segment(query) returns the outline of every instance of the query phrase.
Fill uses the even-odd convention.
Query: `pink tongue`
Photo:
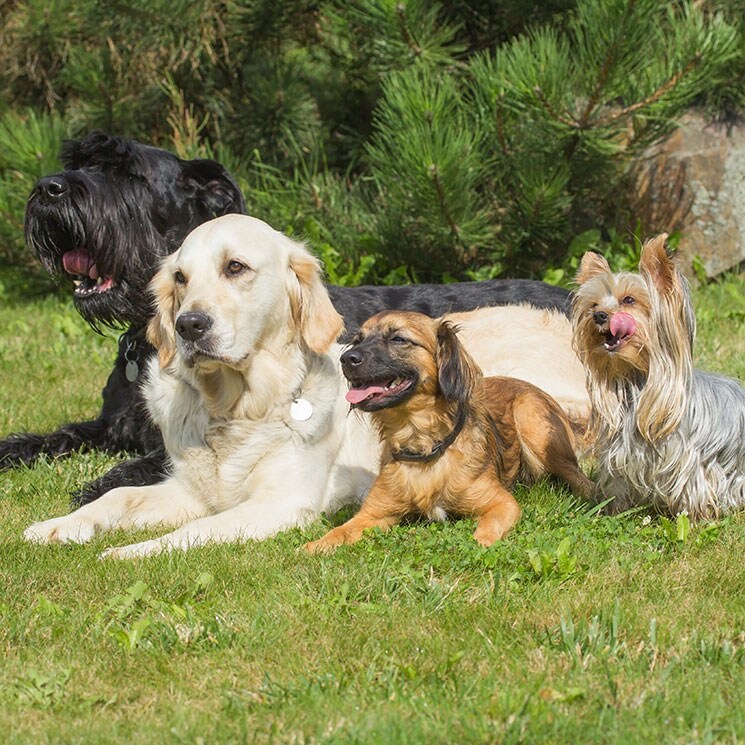
[[[93,279],[97,279],[98,275],[96,265],[92,257],[86,252],[82,250],[67,251],[62,257],[63,267],[68,274],[87,276]]]
[[[627,313],[619,312],[611,316],[609,325],[611,333],[617,337],[625,337],[633,335],[636,329],[636,322],[633,316]]]
[[[371,386],[366,388],[353,388],[348,391],[346,395],[346,400],[353,405],[360,403],[376,393],[381,393],[386,389],[382,386]]]

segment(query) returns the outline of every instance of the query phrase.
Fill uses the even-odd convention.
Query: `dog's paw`
[[[493,524],[485,526],[479,525],[473,534],[473,538],[481,545],[485,547],[489,547],[499,540],[502,539],[506,532],[500,526]]]
[[[329,554],[345,542],[332,539],[327,535],[320,539],[312,542],[306,543],[303,547],[307,553],[316,554]]]
[[[139,558],[159,553],[168,548],[156,539],[155,539],[138,543],[109,548],[102,552],[99,557],[101,560],[112,559],[123,560]]]
[[[92,539],[96,531],[95,524],[88,520],[70,515],[35,523],[28,527],[22,535],[27,542],[42,544],[59,542],[60,543],[86,543]]]

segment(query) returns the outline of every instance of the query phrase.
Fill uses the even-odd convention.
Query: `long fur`
[[[672,516],[685,511],[694,519],[711,518],[745,506],[745,391],[736,380],[693,369],[693,346],[697,330],[688,284],[665,248],[665,233],[644,244],[638,273],[612,273],[606,260],[591,251],[584,255],[578,274],[573,312],[574,346],[587,372],[587,386],[592,406],[590,428],[596,446],[598,499],[612,499],[611,508],[618,511],[646,505]],[[609,329],[614,315],[623,313],[627,329],[632,317],[635,330],[618,345]]]
[[[549,309],[538,309],[526,304],[484,308],[475,311],[446,314],[443,318],[456,327],[459,339],[486,377],[497,376],[517,378],[531,383],[547,393],[558,402],[568,417],[581,431],[586,429],[590,413],[590,402],[585,383],[585,371],[571,345],[572,329],[569,319],[561,312]]]
[[[370,414],[382,440],[381,471],[359,512],[345,524],[336,528],[321,539],[306,546],[307,551],[324,552],[358,540],[368,527],[388,528],[410,513],[437,519],[449,514],[476,516],[479,521],[473,538],[485,546],[503,537],[518,520],[521,511],[510,490],[520,473],[534,478],[548,472],[565,478],[580,494],[588,494],[591,484],[577,466],[572,428],[556,402],[533,385],[511,378],[485,378],[461,343],[451,323],[408,312],[384,312],[364,323],[352,347],[342,355],[342,368],[352,387],[347,400]]]
[[[181,526],[157,539],[112,549],[105,554],[119,559],[214,542],[263,538],[285,528],[312,520],[339,499],[359,498],[372,479],[364,460],[356,462],[357,473],[343,473],[346,429],[358,420],[347,417],[337,365],[329,353],[342,327],[342,319],[334,309],[320,280],[320,266],[304,247],[252,217],[231,215],[207,223],[191,233],[178,253],[168,258],[153,283],[156,311],[149,328],[150,338],[161,354],[150,363],[146,393],[150,413],[162,431],[171,464],[170,477],[161,484],[137,488],[120,487],[67,516],[31,525],[24,534],[32,542],[87,542],[97,531],[158,525]],[[308,417],[294,413],[300,400],[312,410]],[[364,443],[364,431],[355,441]]]

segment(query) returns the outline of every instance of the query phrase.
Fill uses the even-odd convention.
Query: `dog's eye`
[[[236,260],[232,260],[227,263],[225,269],[225,274],[229,276],[237,276],[243,273],[248,270],[247,266],[241,262]]]
[[[396,344],[407,344],[411,343],[410,340],[404,337],[400,336],[396,335],[398,336],[394,336],[389,339],[390,342]]]
[[[176,271],[174,274],[174,279],[175,283],[181,285],[185,285],[187,281],[185,275],[180,271]]]
[[[635,302],[635,298],[631,296],[625,296],[622,300],[622,304],[627,305],[633,305]]]

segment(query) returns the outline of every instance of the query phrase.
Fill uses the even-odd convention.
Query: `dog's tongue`
[[[70,274],[86,276],[92,279],[97,279],[98,275],[95,262],[91,256],[83,250],[67,251],[62,258],[63,266],[66,272]]]
[[[373,385],[365,388],[353,388],[348,391],[346,395],[346,400],[353,405],[356,405],[365,400],[374,394],[383,392],[386,389],[382,386]]]
[[[619,312],[611,316],[609,325],[611,333],[618,338],[631,336],[635,333],[636,327],[636,322],[633,316],[627,313]]]

